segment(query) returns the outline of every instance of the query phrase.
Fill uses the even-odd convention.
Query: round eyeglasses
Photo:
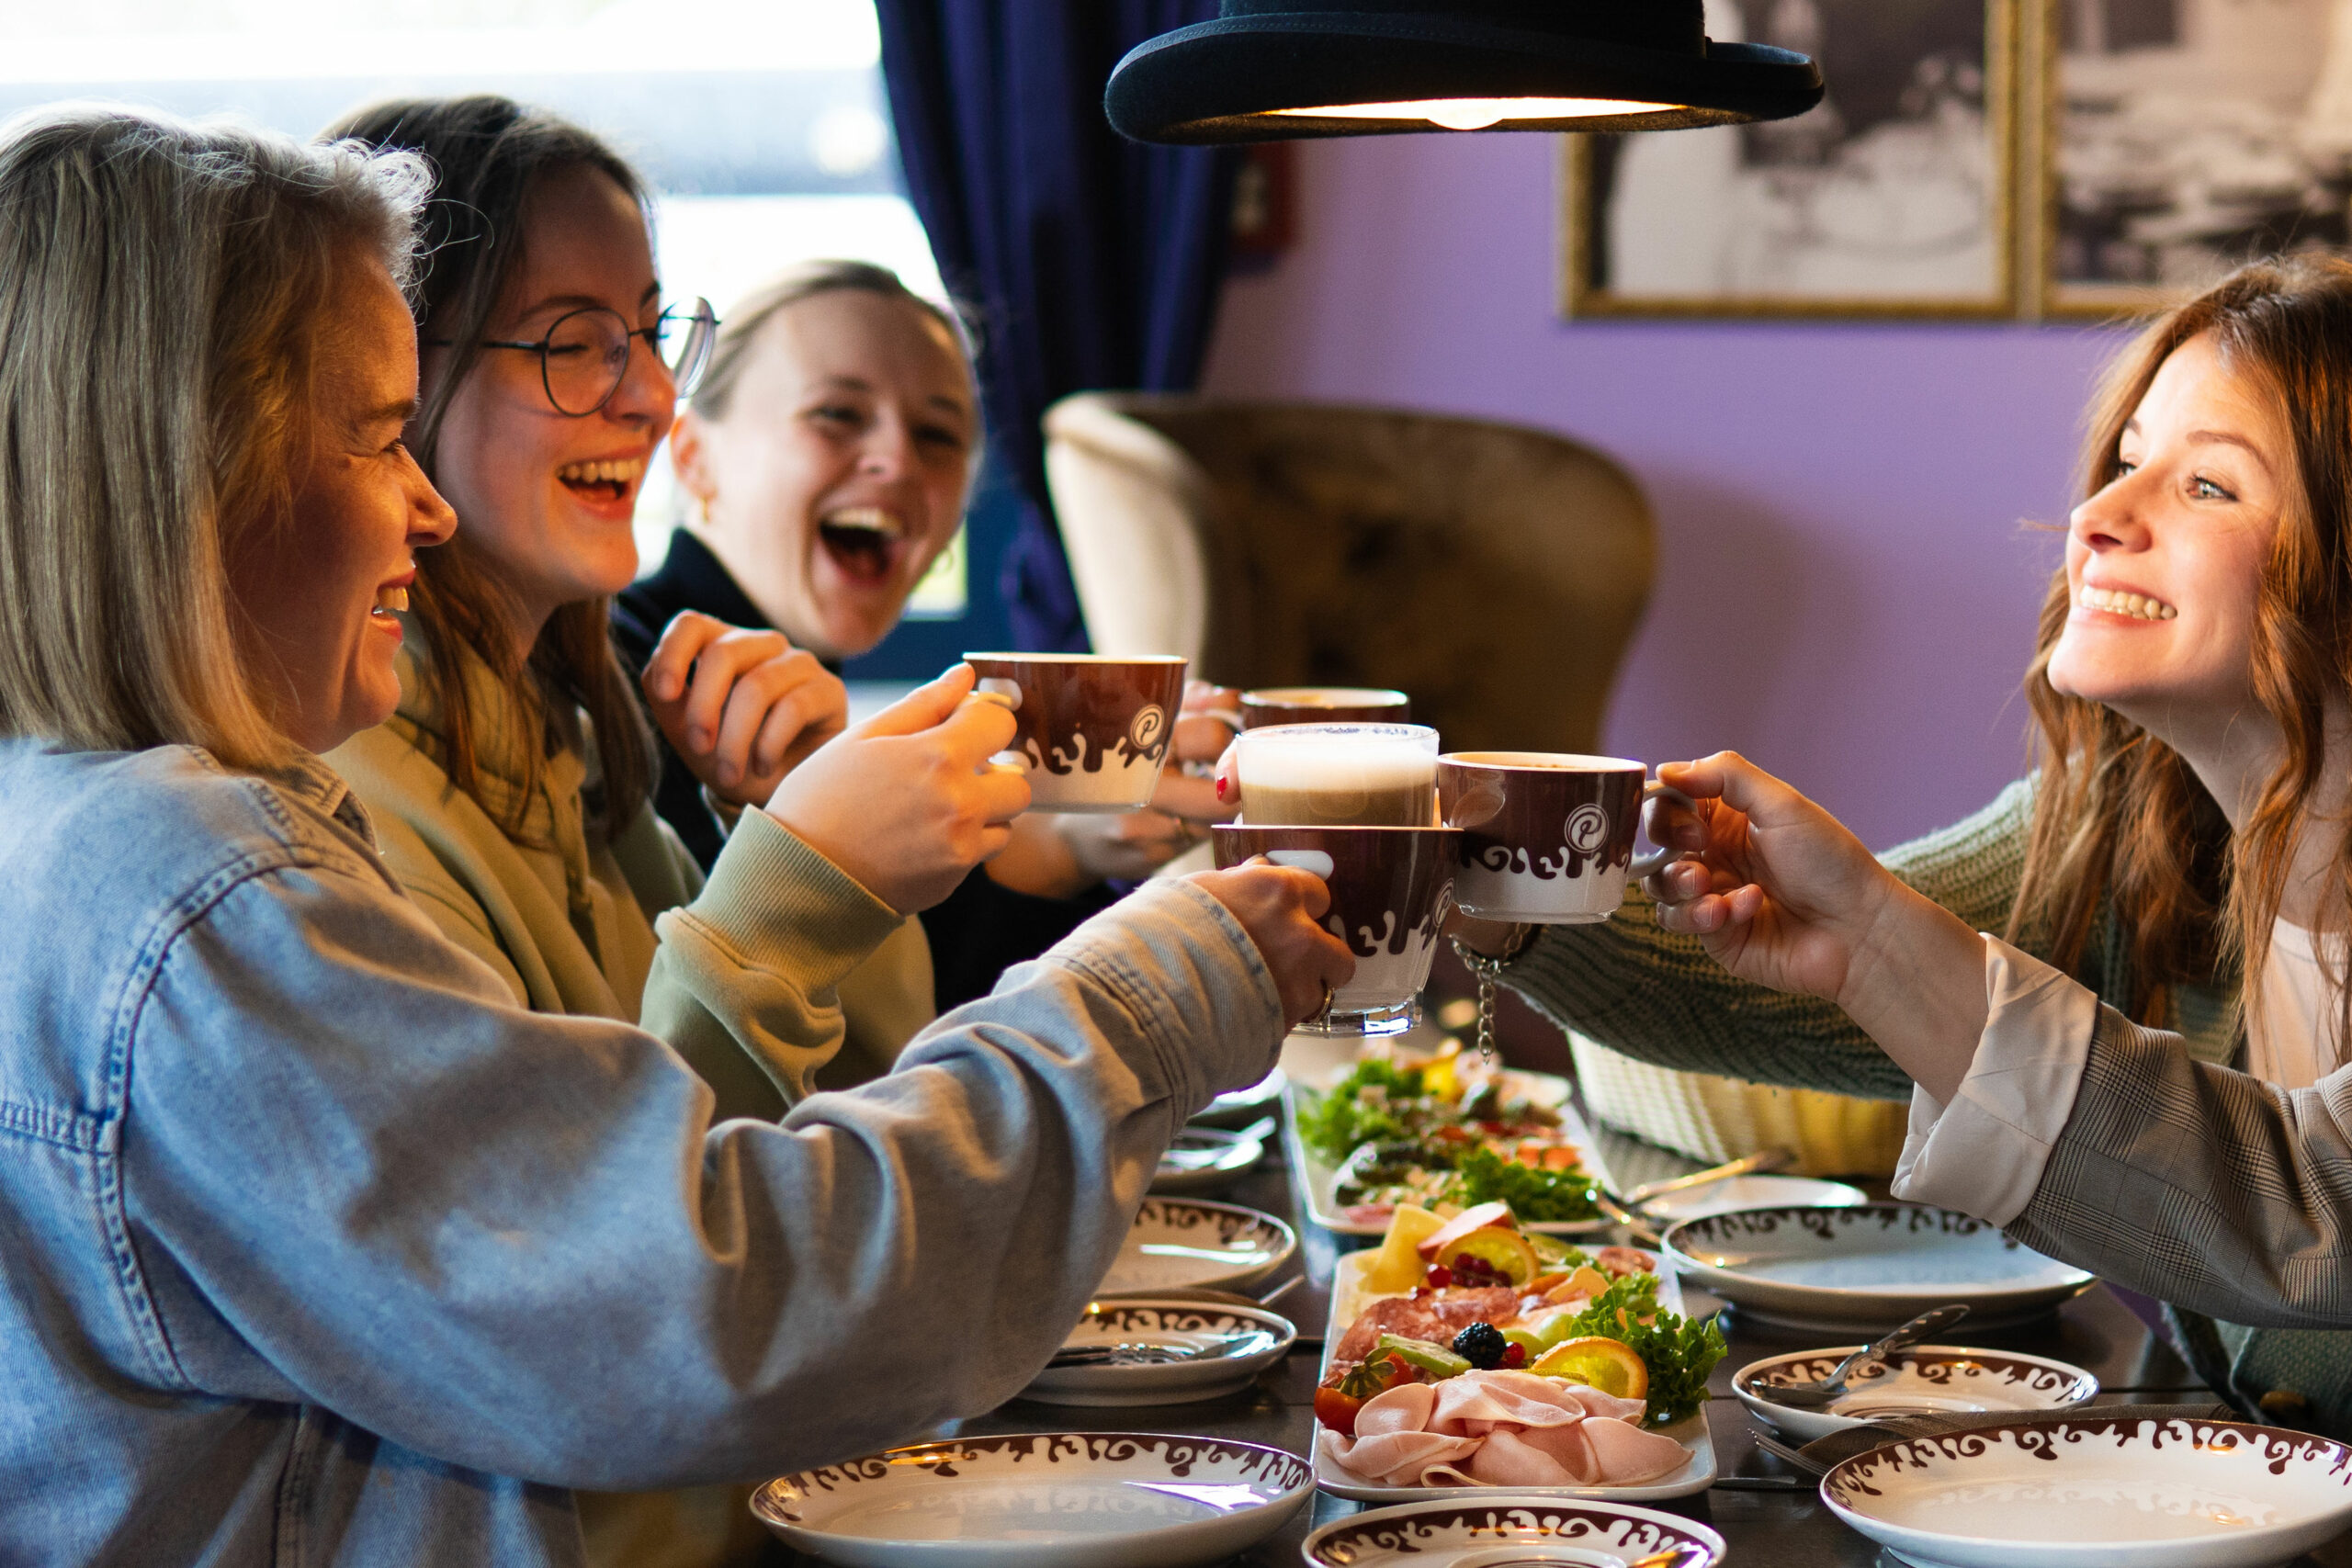
[[[557,319],[541,340],[530,342],[482,340],[481,347],[536,353],[540,357],[543,385],[551,404],[565,416],[584,417],[601,411],[617,391],[625,379],[635,339],[644,338],[670,376],[680,399],[691,396],[709,358],[718,323],[709,301],[697,297],[691,304],[668,307],[650,328],[633,329],[618,311],[601,306],[577,309]],[[451,340],[430,340],[436,346],[451,346]]]

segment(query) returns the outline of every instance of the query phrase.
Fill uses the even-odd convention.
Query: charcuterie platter
[[[1635,1502],[1689,1495],[1713,1484],[1717,1464],[1706,1416],[1706,1378],[1724,1348],[1714,1325],[1685,1318],[1678,1284],[1652,1255],[1622,1247],[1589,1250],[1519,1227],[1502,1204],[1444,1215],[1401,1205],[1380,1247],[1342,1256],[1338,1264],[1316,1413],[1314,1471],[1322,1489],[1363,1503],[1388,1503],[1533,1492]]]

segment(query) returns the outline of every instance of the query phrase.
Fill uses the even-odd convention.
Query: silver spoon
[[[1770,1403],[1795,1408],[1822,1408],[1845,1393],[1848,1378],[1861,1367],[1917,1342],[1958,1322],[1969,1313],[1966,1304],[1951,1304],[1919,1314],[1884,1337],[1848,1356],[1827,1377],[1812,1382],[1766,1385],[1758,1392]]]

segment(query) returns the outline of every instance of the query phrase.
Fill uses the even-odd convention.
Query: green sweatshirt
[[[496,972],[520,1005],[540,1012],[607,1016],[637,1023],[671,1043],[717,1092],[719,1116],[779,1117],[850,1038],[864,1077],[880,1070],[932,1016],[929,956],[921,931],[762,811],[746,811],[706,883],[692,858],[648,804],[616,833],[599,832],[584,803],[598,792],[583,716],[564,714],[514,838],[481,804],[453,787],[443,766],[438,711],[418,678],[420,639],[413,634],[400,658],[402,701],[391,720],[348,741],[327,758],[373,815],[382,854],[413,898],[452,940]],[[502,817],[521,790],[524,706],[477,659],[465,655],[482,794]],[[709,973],[718,956],[751,966],[735,1032],[694,1000],[684,976]],[[793,979],[766,989],[755,976],[765,969]]]

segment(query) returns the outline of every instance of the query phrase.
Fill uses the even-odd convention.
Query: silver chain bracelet
[[[1498,983],[1502,971],[1522,953],[1536,931],[1532,926],[1517,926],[1501,954],[1490,956],[1475,952],[1458,937],[1451,938],[1453,952],[1478,980],[1476,1047],[1482,1061],[1489,1066],[1499,1066],[1494,1026]]]

